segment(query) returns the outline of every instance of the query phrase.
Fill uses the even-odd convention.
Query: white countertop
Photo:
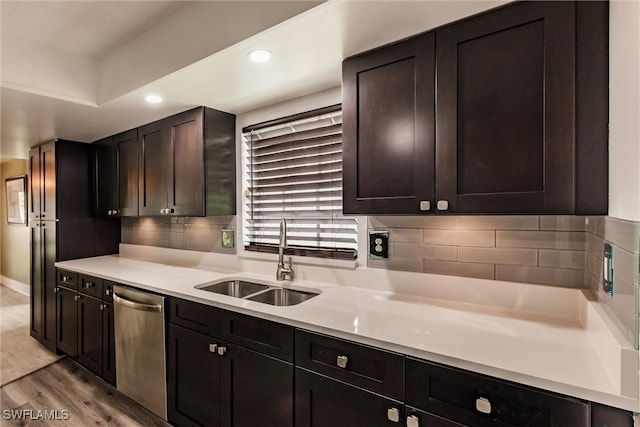
[[[580,306],[580,316],[570,317],[528,312],[411,295],[305,281],[278,282],[264,275],[215,271],[211,269],[189,268],[114,256],[105,256],[55,263],[58,267],[96,276],[144,289],[258,316],[445,364],[552,391],[639,412],[638,391],[638,352],[617,338],[602,321],[600,313],[592,307],[585,293],[575,289],[575,296]],[[242,278],[273,285],[316,289],[321,294],[296,306],[279,307],[217,294],[193,288],[198,285],[226,278]]]

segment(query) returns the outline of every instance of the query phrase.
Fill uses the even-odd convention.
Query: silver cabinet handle
[[[222,356],[226,353],[227,349],[227,348],[223,346],[219,346],[217,350],[218,354],[218,355]]]
[[[105,295],[108,296],[109,296],[111,291],[109,290],[111,289],[105,289]]]
[[[419,427],[419,420],[418,416],[414,415],[410,415],[412,416],[408,416],[406,420],[406,427]]]
[[[121,297],[114,293],[113,297],[115,303],[137,310],[143,311],[156,312],[162,312],[163,310],[162,305],[149,304],[141,303],[129,300]]]
[[[336,362],[337,366],[343,369],[346,369],[348,362],[348,357],[343,355],[339,355],[341,356],[337,356],[337,358]]]
[[[437,203],[437,209],[440,211],[447,211],[449,208],[449,204],[447,200],[438,200]]]
[[[209,350],[211,353],[215,353],[217,352],[217,348],[218,348],[217,344],[209,344]]]
[[[75,295],[74,298],[75,301],[77,302],[81,297],[79,295]]]
[[[420,201],[420,203],[419,207],[420,211],[427,211],[431,210],[430,201]]]
[[[101,311],[104,311],[105,307],[106,309],[105,305],[101,304],[100,303],[100,307],[99,305]]]
[[[389,421],[396,422],[396,423],[400,421],[400,413],[398,409],[396,408],[389,408],[387,412],[387,416]]]
[[[483,397],[479,397],[476,401],[476,410],[481,413],[486,414],[490,414],[492,410],[491,404],[489,400],[488,399]]]
[[[54,289],[54,293],[57,293],[58,291],[58,287],[55,287]]]
[[[165,214],[166,213],[166,209],[161,209],[160,212],[160,214]]]
[[[87,289],[95,287],[95,283],[91,282],[85,282],[83,287]]]

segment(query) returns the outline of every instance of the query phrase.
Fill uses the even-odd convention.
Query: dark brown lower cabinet
[[[170,422],[178,426],[217,426],[250,427],[256,426],[293,427],[293,364],[234,344],[228,344],[216,338],[169,323],[167,346],[168,416]]]
[[[78,344],[77,361],[84,366],[98,375],[102,375],[103,337],[102,338],[103,322],[102,304],[101,300],[88,296],[82,294],[78,294],[78,316],[77,320],[78,338]]]
[[[115,346],[114,313],[113,304],[107,302],[103,302],[102,319],[102,337],[103,341],[102,346],[103,353],[102,358],[102,376],[106,381],[115,386],[116,382],[115,353]]]
[[[462,424],[477,427],[506,426],[555,427],[581,427],[588,426],[590,421],[590,406],[588,402],[527,387],[501,380],[429,362],[406,358],[406,404],[419,409]]]
[[[167,381],[168,417],[170,422],[178,426],[195,426],[218,425],[220,418],[220,359],[217,354],[210,345],[216,345],[213,339],[208,336],[170,323],[168,327],[167,352]]]
[[[379,395],[306,370],[302,368],[296,368],[295,393],[295,427],[341,427],[364,426],[371,427],[396,426],[404,424],[404,407],[403,403]]]
[[[77,347],[78,343],[77,334],[78,313],[77,304],[77,292],[58,285],[57,290],[57,317],[56,321],[57,335],[57,348],[69,356],[75,358],[77,354]]]
[[[293,427],[293,400],[294,372],[292,364],[236,345],[227,346],[226,356],[222,362],[222,401],[221,426],[248,427],[256,426],[271,427]]]
[[[81,287],[76,281],[77,277],[72,273],[58,270],[57,303],[57,349],[75,359],[82,365],[114,386],[116,382],[114,324],[113,307],[111,303],[79,291],[75,288],[88,289],[92,293],[95,287],[102,289],[102,279],[85,276],[89,283],[95,283],[95,286]]]

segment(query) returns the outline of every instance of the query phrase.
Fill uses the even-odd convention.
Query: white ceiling
[[[0,11],[2,40],[0,86],[1,107],[0,158],[26,158],[30,147],[47,140],[59,138],[88,142],[138,126],[197,105],[203,105],[237,114],[340,85],[342,60],[347,56],[407,37],[502,4],[504,0],[482,1],[401,1],[393,0],[359,1],[331,0],[327,2],[293,1],[2,1]],[[273,60],[265,64],[252,64],[247,61],[246,52],[257,47],[266,47],[274,53]],[[166,99],[161,106],[148,106],[142,100],[147,93],[158,93]]]

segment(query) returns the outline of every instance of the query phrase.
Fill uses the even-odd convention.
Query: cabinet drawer
[[[220,330],[219,325],[220,310],[214,307],[173,297],[168,298],[168,321],[174,324],[179,325],[192,330],[206,334],[210,336],[219,337]]]
[[[78,273],[70,271],[65,270],[57,269],[57,278],[56,280],[58,285],[63,286],[70,289],[77,290],[78,278]]]
[[[399,400],[404,400],[404,359],[402,355],[375,348],[305,331],[296,330],[295,344],[296,348],[295,356],[297,365],[311,370]]]
[[[116,282],[111,281],[107,280],[103,280],[103,286],[102,297],[103,301],[112,302],[113,302],[113,287],[118,285],[118,283]]]
[[[78,291],[81,293],[98,298],[102,298],[103,279],[92,276],[82,274],[78,274]]]
[[[220,316],[221,334],[221,338],[225,340],[259,352],[273,356],[288,361],[293,361],[293,327],[286,325],[250,316],[224,310],[221,310]]]
[[[404,405],[400,402],[324,376],[310,372],[301,368],[296,368],[295,377],[295,427],[399,427],[404,425]]]
[[[516,425],[560,427],[587,426],[589,418],[589,406],[586,402],[545,392],[476,374],[423,361],[407,358],[406,363],[406,403],[417,408],[461,423],[475,426]]]

